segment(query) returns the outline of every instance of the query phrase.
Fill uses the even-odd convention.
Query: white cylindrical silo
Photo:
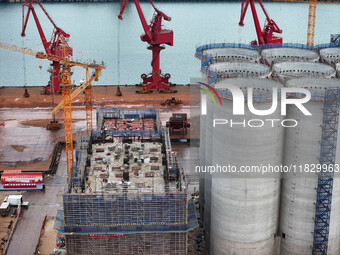
[[[204,55],[209,57],[212,58],[212,59],[214,63],[219,62],[232,62],[236,61],[241,62],[239,61],[246,62],[254,62],[259,61],[260,57],[260,55],[258,51],[249,49],[235,48],[216,48],[214,49],[208,49],[203,51]]]
[[[278,226],[279,198],[280,181],[279,174],[265,175],[250,173],[242,177],[227,173],[219,175],[212,174],[211,208],[210,251],[212,255],[275,255],[275,236]],[[208,130],[213,130],[212,165],[229,166],[235,166],[238,170],[242,166],[258,166],[262,164],[277,166],[282,163],[283,132],[279,107],[269,116],[260,116],[252,114],[245,105],[245,115],[233,115],[233,102],[226,89],[231,84],[241,89],[246,95],[246,87],[254,88],[254,109],[271,109],[272,101],[272,87],[282,88],[282,84],[266,79],[239,79],[227,79],[219,82],[214,86],[221,96],[223,105],[213,105],[214,113],[214,118],[226,119],[230,125],[231,120],[241,123],[253,119],[264,121],[264,127],[250,127],[247,123],[244,128],[243,124],[231,126],[227,124],[213,127],[212,122],[208,123]],[[264,119],[278,119],[274,123],[268,122]]]
[[[313,116],[306,116],[294,105],[287,105],[287,119],[297,119],[298,125],[293,128],[285,128],[284,166],[297,166],[297,172],[285,173],[283,175],[281,192],[280,223],[281,245],[281,255],[312,255],[314,224],[317,182],[318,178],[316,173],[300,173],[299,166],[318,164],[320,156],[320,145],[323,116],[323,99],[325,87],[340,87],[340,81],[332,79],[318,79],[305,78],[301,79],[292,79],[287,82],[287,87],[300,87],[308,89],[312,94],[312,99],[304,105]],[[340,242],[340,183],[338,177],[334,181],[332,207],[329,236],[328,251],[328,255],[336,255],[340,254],[339,246]],[[336,163],[340,163],[340,150],[337,148],[337,159]]]
[[[318,53],[314,51],[310,50],[301,49],[295,48],[270,48],[268,49],[263,49],[261,53],[261,57],[264,63],[270,64],[279,62],[294,61],[318,61],[319,57]]]
[[[322,61],[329,64],[332,64],[340,62],[340,47],[332,47],[334,48],[329,48],[321,49],[320,52],[320,56]]]
[[[279,79],[283,81],[288,78],[288,79],[295,78],[330,78],[335,77],[336,72],[335,72],[334,68],[329,65],[319,63],[309,62],[281,62],[273,65],[272,70],[272,76]]]
[[[218,79],[233,78],[242,77],[265,78],[269,76],[270,76],[271,72],[270,68],[267,66],[262,64],[249,62],[218,62],[220,63],[216,63],[209,65],[208,69],[213,72],[217,74]]]
[[[205,157],[206,149],[205,151],[206,137],[206,115],[204,115],[200,114],[200,138],[199,151],[199,155],[200,159],[199,160],[200,166],[204,166],[205,164]],[[198,173],[200,178],[199,181],[199,191],[200,211],[200,217],[202,221],[203,225],[204,223],[204,216],[205,198],[204,200],[205,192],[205,175],[200,173]],[[201,93],[200,95],[201,97],[201,108],[204,107],[203,104],[204,99],[205,95]],[[202,82],[206,82],[203,77]],[[202,113],[202,108],[201,111]]]

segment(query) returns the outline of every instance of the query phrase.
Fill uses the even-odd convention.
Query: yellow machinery
[[[87,131],[89,135],[92,130],[92,109],[93,99],[91,83],[99,78],[101,71],[106,68],[103,64],[95,63],[86,63],[72,60],[67,54],[66,49],[65,38],[62,36],[63,52],[62,56],[58,56],[36,51],[26,48],[24,48],[0,42],[0,48],[6,49],[34,56],[41,59],[46,59],[60,63],[62,67],[61,74],[62,74],[61,83],[63,99],[52,112],[53,116],[64,106],[65,143],[66,145],[67,171],[67,177],[69,181],[73,176],[73,145],[72,122],[72,108],[71,103],[73,98],[77,96],[81,92],[85,90],[85,101],[87,125]],[[79,66],[86,69],[86,81],[72,93],[71,72],[71,66]],[[50,124],[54,127],[60,124],[54,119]],[[91,76],[89,74],[89,68],[94,70]]]
[[[106,68],[102,65],[99,70],[99,68],[94,71],[90,76],[89,74],[89,70],[87,70],[91,67],[86,67],[86,79],[84,83],[80,86],[74,90],[70,96],[72,101],[76,96],[78,96],[83,90],[85,94],[85,107],[86,111],[87,129],[87,133],[90,134],[92,130],[92,117],[93,99],[93,95],[91,83],[95,80],[98,80],[98,78],[100,74],[100,70]],[[65,104],[65,100],[64,99],[53,109],[52,114],[54,115],[57,113],[63,108]]]
[[[306,0],[275,0],[273,1],[288,2],[298,2],[309,3],[309,10],[308,21],[307,40],[307,44],[310,45],[314,45],[315,26],[316,14],[316,7],[317,3],[326,4],[340,4],[338,1],[338,0]]]

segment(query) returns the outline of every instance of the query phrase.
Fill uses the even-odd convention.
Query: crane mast
[[[308,22],[307,39],[307,44],[310,45],[314,45],[315,26],[316,14],[316,8],[317,0],[310,0],[309,3],[309,11]]]
[[[138,0],[134,0],[142,25],[145,34],[141,35],[141,40],[148,43],[150,45],[147,49],[152,50],[152,59],[151,63],[152,69],[152,73],[148,75],[144,74],[141,75],[143,88],[139,93],[148,93],[152,90],[155,89],[159,90],[163,92],[176,92],[170,89],[171,84],[169,80],[171,76],[168,73],[164,75],[161,73],[160,64],[160,51],[166,48],[162,44],[173,46],[173,30],[162,29],[162,20],[171,21],[171,18],[156,8],[154,4],[149,0],[150,3],[154,9],[155,13],[149,26],[146,21],[142,10]],[[122,0],[120,14],[119,12],[118,18],[122,20],[124,11],[127,4],[128,0]]]
[[[21,36],[24,37],[26,36],[26,30],[30,14],[32,13],[44,48],[46,53],[57,56],[62,56],[64,50],[66,55],[73,56],[73,51],[72,49],[65,40],[65,49],[63,49],[62,42],[62,38],[68,38],[71,36],[68,34],[59,27],[58,27],[42,5],[39,0],[35,0],[44,13],[52,24],[54,28],[52,34],[51,40],[49,41],[47,40],[41,25],[38,17],[33,6],[34,0],[28,0],[23,3],[22,16],[22,29]],[[58,93],[62,92],[59,85],[61,81],[61,67],[59,61],[53,61],[51,65],[52,67],[52,78],[49,82],[45,89],[45,93],[49,94],[50,92]],[[25,13],[26,8],[27,9],[26,16]]]
[[[313,46],[314,44],[315,27],[316,13],[316,8],[317,4],[340,4],[339,1],[335,0],[273,0],[275,1],[290,2],[294,2],[309,3],[308,23],[307,36],[307,44]]]
[[[67,171],[67,179],[71,180],[73,176],[73,145],[72,122],[72,108],[71,103],[73,99],[83,91],[85,92],[85,103],[87,126],[87,134],[90,134],[92,130],[92,111],[93,99],[91,83],[99,78],[101,71],[106,68],[102,62],[102,64],[94,62],[89,63],[76,61],[73,61],[67,53],[66,39],[62,35],[60,38],[62,42],[62,55],[58,56],[47,53],[35,51],[30,49],[4,43],[0,41],[0,48],[34,56],[40,59],[47,59],[60,64],[61,68],[61,80],[60,84],[62,89],[63,99],[52,112],[54,116],[63,106],[64,110],[65,136]],[[72,74],[71,67],[74,66],[78,66],[86,69],[86,80],[82,85],[72,92],[71,75]],[[94,70],[90,77],[89,73],[89,69]]]
[[[261,0],[258,0],[259,3],[264,14],[265,14],[266,18],[265,24],[263,29],[261,29],[256,10],[254,0],[242,0],[241,13],[240,17],[239,26],[244,26],[244,20],[247,10],[248,6],[250,5],[252,11],[253,17],[254,22],[257,35],[258,41],[255,40],[250,43],[254,45],[275,44],[282,44],[282,38],[277,36],[273,35],[273,33],[277,33],[281,34],[282,30],[278,27],[274,20],[271,19],[268,14],[263,5]]]

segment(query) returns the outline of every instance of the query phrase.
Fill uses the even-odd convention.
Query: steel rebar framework
[[[313,255],[326,255],[328,246],[329,229],[331,210],[333,183],[335,159],[336,155],[336,148],[338,128],[339,112],[340,88],[326,88],[324,101],[323,118],[320,158],[320,165],[328,167],[319,173],[318,178],[318,182],[316,204],[313,247]]]

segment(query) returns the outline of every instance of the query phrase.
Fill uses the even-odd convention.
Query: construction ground
[[[64,130],[48,131],[45,127],[51,118],[50,110],[52,109],[51,96],[39,94],[43,87],[28,88],[31,97],[27,98],[22,97],[24,89],[17,87],[0,87],[0,135],[2,139],[0,143],[0,171],[8,169],[18,169],[30,171],[48,171],[51,163],[53,151],[56,143],[64,139]],[[55,246],[56,231],[51,226],[58,209],[61,209],[66,177],[66,171],[65,150],[61,154],[59,165],[54,175],[46,175],[45,181],[46,191],[29,191],[23,192],[24,200],[30,202],[29,209],[24,211],[19,221],[7,252],[8,255],[27,254],[34,254],[38,248],[41,254],[48,254],[53,251],[49,249]],[[116,86],[96,86],[94,90],[95,106],[130,108],[159,108],[163,126],[173,112],[186,113],[190,114],[190,103],[194,100],[200,101],[198,96],[196,99],[190,98],[190,86],[177,86],[178,94],[160,94],[156,92],[145,95],[139,95],[134,92],[139,89],[134,86],[121,86],[122,97],[115,96]],[[172,147],[176,150],[178,160],[182,165],[184,172],[188,171],[188,158],[194,155],[198,156],[198,148],[194,148],[188,144],[174,143]],[[80,95],[74,100],[73,121],[73,132],[76,133],[84,130],[86,123],[82,103],[84,98]],[[188,254],[203,254],[202,232],[200,227],[189,233],[188,244]],[[174,96],[182,100],[183,104],[172,106],[160,106],[161,102]],[[189,194],[198,191],[198,182],[193,181],[189,189]],[[54,102],[59,102],[62,96],[56,94]],[[57,119],[62,122],[63,116],[62,112],[57,115]],[[7,227],[6,218],[0,218],[0,225],[2,220]],[[199,138],[199,131],[190,135]],[[43,231],[41,231],[45,217],[46,221]],[[92,115],[95,117],[95,110]]]
[[[52,132],[44,129],[51,119],[52,100],[50,95],[41,95],[42,87],[33,87],[28,89],[30,98],[23,98],[24,88],[16,87],[0,87],[0,136],[2,140],[0,144],[0,171],[13,169],[43,171],[48,171],[51,163],[51,157],[55,143],[63,139],[64,135],[63,129]],[[190,86],[175,86],[179,93],[173,94],[161,94],[156,92],[149,94],[139,95],[134,92],[139,89],[134,86],[121,87],[123,96],[119,97],[115,96],[116,86],[96,86],[94,89],[95,107],[102,107],[141,108],[160,108],[162,122],[166,122],[173,112],[190,113],[190,108],[189,101],[192,105],[194,98],[190,99]],[[84,129],[86,125],[82,94],[73,100],[73,132],[76,133]],[[161,106],[160,104],[166,99],[174,96],[182,100],[183,104],[172,106]],[[59,122],[63,123],[63,112],[59,112],[56,117]],[[55,102],[61,101],[63,95],[55,95]],[[199,133],[197,132],[190,136],[199,138]],[[95,111],[93,111],[93,119],[95,116]],[[199,96],[194,100],[199,101]]]

